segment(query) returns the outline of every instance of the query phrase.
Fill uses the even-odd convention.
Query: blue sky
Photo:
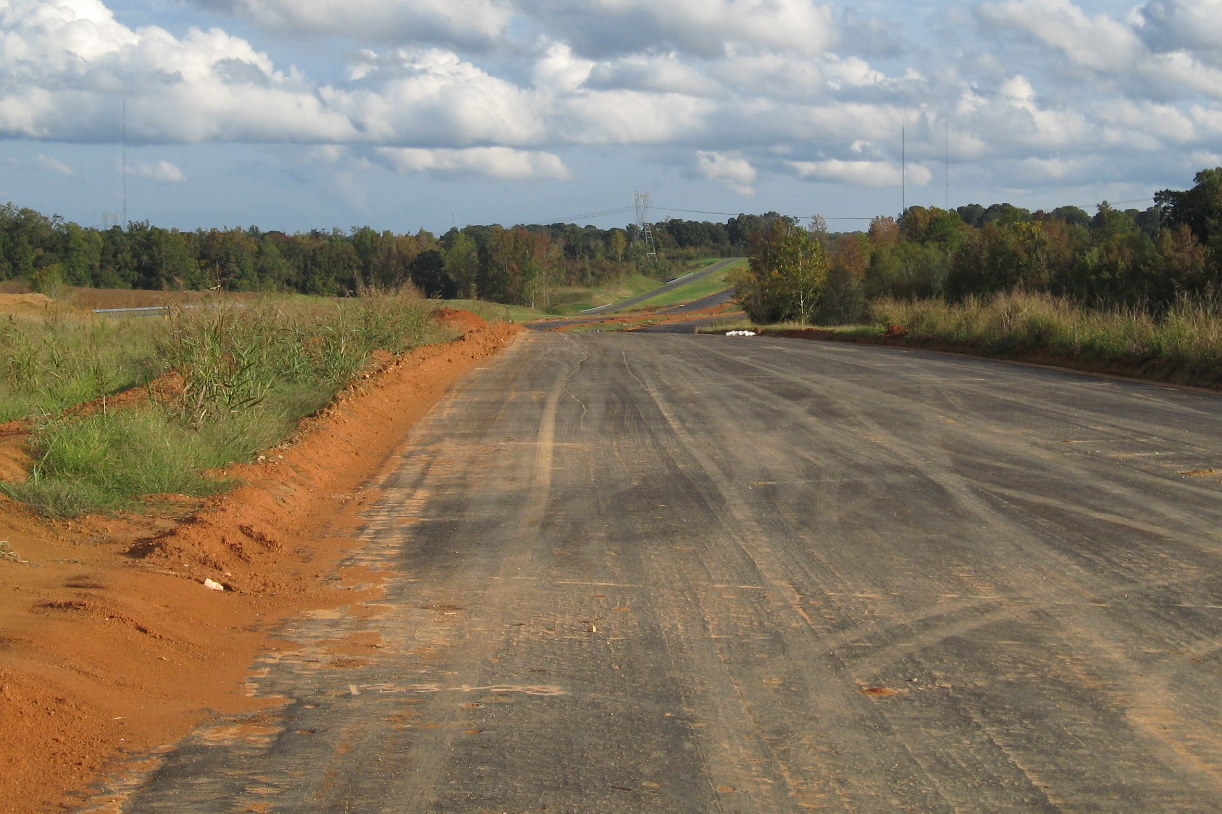
[[[719,213],[778,211],[836,219],[899,213],[903,201],[925,205],[1008,202],[1031,208],[1114,202],[1144,208],[1158,188],[1188,188],[1197,170],[1222,164],[1222,0],[986,0],[979,2],[723,0],[0,0],[0,199],[96,227],[126,216],[169,227],[249,226],[292,231],[365,225],[402,232],[443,232],[453,224],[571,222],[609,227],[631,222],[634,192],[650,192],[654,216],[725,220]],[[833,228],[864,227],[864,221],[833,221]]]

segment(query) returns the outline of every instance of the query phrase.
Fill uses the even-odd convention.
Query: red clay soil
[[[470,330],[460,339],[386,361],[323,413],[304,422],[295,438],[253,463],[227,471],[245,484],[229,494],[205,501],[176,500],[189,518],[90,517],[70,522],[49,522],[0,497],[0,778],[0,812],[47,812],[80,804],[98,782],[128,758],[174,743],[207,715],[257,706],[243,691],[246,672],[279,620],[307,609],[349,604],[364,592],[376,591],[377,575],[338,567],[342,557],[356,545],[357,516],[377,495],[364,485],[390,462],[411,427],[459,377],[512,342],[520,326],[486,323],[471,314],[450,314]],[[16,424],[6,425],[9,452],[0,457],[0,477],[28,465]],[[206,578],[226,587],[221,592],[203,586]]]
[[[473,330],[480,327],[485,323],[483,319],[474,313],[464,310],[457,310],[446,307],[439,307],[433,311],[433,319],[443,325],[463,331]]]

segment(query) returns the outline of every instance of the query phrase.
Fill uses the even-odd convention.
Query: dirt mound
[[[81,802],[64,795],[84,791],[128,753],[142,753],[177,740],[210,710],[233,711],[256,705],[244,693],[246,671],[277,621],[300,610],[344,605],[372,592],[378,576],[357,569],[335,570],[340,560],[357,542],[341,532],[356,529],[356,514],[377,496],[361,486],[386,465],[414,422],[465,372],[511,343],[519,326],[496,324],[469,332],[461,339],[387,360],[322,414],[303,423],[296,437],[255,463],[228,471],[246,484],[228,495],[195,503],[178,495],[180,505],[196,509],[185,523],[170,517],[94,517],[62,523],[48,523],[0,497],[0,634],[0,777],[0,811],[36,812]],[[207,578],[227,588],[219,592],[203,586]]]
[[[56,304],[55,300],[42,294],[30,293],[19,294],[7,293],[0,293],[0,316],[40,317],[47,314]]]
[[[464,332],[468,331],[477,330],[488,325],[486,320],[471,311],[441,307],[433,311],[433,318],[439,323]]]

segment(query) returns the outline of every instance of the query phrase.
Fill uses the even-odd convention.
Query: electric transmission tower
[[[649,215],[649,211],[651,204],[651,197],[649,193],[636,192],[635,197],[635,204],[639,233],[642,237],[646,246],[647,258],[652,261],[656,261],[657,257]]]

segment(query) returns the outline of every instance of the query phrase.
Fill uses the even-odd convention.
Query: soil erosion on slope
[[[277,621],[300,610],[348,604],[357,592],[376,591],[377,575],[337,567],[352,545],[356,513],[374,497],[363,485],[384,466],[412,426],[457,378],[512,342],[519,326],[487,323],[471,313],[440,309],[434,317],[464,333],[460,339],[383,361],[321,414],[304,422],[294,438],[251,463],[225,472],[245,484],[220,498],[202,501],[166,496],[180,517],[88,517],[68,522],[47,522],[0,496],[0,785],[0,811],[39,812],[74,803],[126,754],[140,754],[175,741],[211,711],[233,711],[255,704],[242,689],[246,671]],[[0,427],[0,476],[13,481],[30,462],[24,439],[29,429],[16,421]],[[225,590],[204,587],[207,579]]]

